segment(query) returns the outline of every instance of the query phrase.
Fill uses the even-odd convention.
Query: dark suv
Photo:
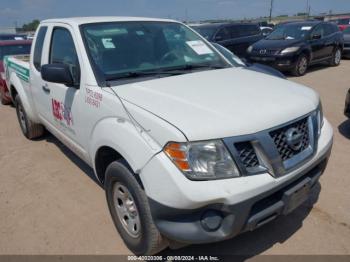
[[[336,24],[327,22],[313,21],[305,21],[301,22],[291,22],[279,25],[271,34],[264,39],[250,46],[247,50],[249,61],[264,63],[274,67],[282,71],[291,71],[293,75],[300,76],[305,74],[309,65],[316,64],[322,62],[327,62],[334,67],[340,64],[344,42],[343,36]]]
[[[245,57],[247,48],[252,44],[258,41],[263,38],[260,28],[258,24],[244,23],[215,23],[211,24],[206,24],[193,26],[191,27],[195,30],[209,41],[217,43],[227,48],[236,55],[240,57]]]

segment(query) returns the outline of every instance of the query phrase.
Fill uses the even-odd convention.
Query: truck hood
[[[205,71],[118,86],[113,88],[123,100],[138,106],[160,117],[180,129],[190,141],[220,138],[254,133],[266,129],[282,124],[306,114],[317,108],[319,101],[319,97],[313,90],[291,82],[264,74],[255,72],[242,68],[230,68],[217,70]]]

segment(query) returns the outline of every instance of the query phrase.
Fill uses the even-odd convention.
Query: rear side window
[[[328,24],[324,24],[323,26],[324,28],[324,35],[327,36],[332,34],[333,33],[333,29],[332,26]]]
[[[75,84],[78,85],[80,81],[80,68],[78,58],[75,47],[73,39],[70,33],[66,28],[56,27],[53,31],[52,36],[50,52],[50,56],[49,63],[52,64],[64,64],[68,65],[72,75]]]
[[[221,28],[217,34],[216,37],[217,40],[226,40],[231,38],[230,35],[230,33],[227,27],[223,27],[225,28]]]
[[[47,31],[47,27],[41,27],[39,30],[35,44],[34,50],[34,54],[33,61],[35,67],[39,72],[41,69],[41,62],[43,45],[45,37]]]
[[[241,35],[242,36],[248,36],[257,35],[261,33],[260,28],[256,25],[244,25],[240,27]]]

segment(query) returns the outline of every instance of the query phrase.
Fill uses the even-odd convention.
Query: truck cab
[[[40,25],[36,33],[29,60],[14,56],[5,58],[6,81],[16,106],[18,120],[23,133],[29,139],[41,137],[45,128],[93,168],[96,178],[104,188],[110,213],[117,230],[129,249],[137,255],[153,254],[167,246],[174,247],[183,244],[211,243],[231,238],[243,232],[256,229],[281,215],[287,215],[306,201],[326,167],[332,146],[333,130],[323,114],[319,95],[311,89],[280,78],[260,73],[232,64],[207,40],[185,25],[172,20],[125,17],[89,17],[44,20]]]

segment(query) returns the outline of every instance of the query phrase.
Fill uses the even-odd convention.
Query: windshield
[[[217,30],[217,28],[215,27],[210,27],[196,26],[192,26],[192,28],[205,38],[208,40],[212,39],[213,36]]]
[[[297,40],[305,39],[308,35],[312,27],[311,25],[293,24],[283,24],[285,25],[280,25],[265,39],[274,40],[288,40],[299,39]]]
[[[146,22],[120,22],[87,24],[82,26],[83,37],[84,37],[87,51],[92,59],[96,72],[106,80],[114,80],[125,77],[127,75],[137,77],[139,72],[157,73],[173,70],[189,70],[195,68],[201,68],[204,70],[211,67],[228,67],[229,65],[216,51],[209,46],[196,34],[182,24],[169,22]]]
[[[30,52],[31,45],[30,44],[27,44],[23,45],[12,45],[0,46],[0,60],[3,60],[4,56],[13,55],[22,55],[29,54]]]

